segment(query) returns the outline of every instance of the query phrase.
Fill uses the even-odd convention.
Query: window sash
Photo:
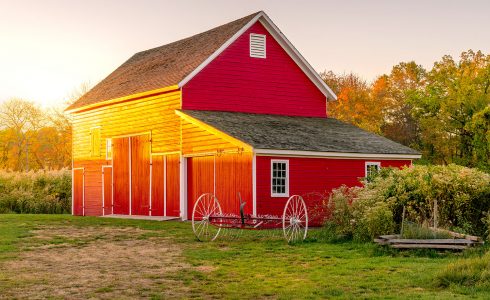
[[[379,171],[381,167],[381,163],[379,162],[366,162],[365,165],[365,177],[368,178],[373,172],[377,172]]]
[[[271,160],[271,197],[289,197],[289,160]]]

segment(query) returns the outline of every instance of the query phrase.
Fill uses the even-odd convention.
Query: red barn
[[[343,184],[354,185],[371,170],[387,166],[402,167],[421,156],[418,152],[382,137],[327,117],[327,101],[336,101],[336,96],[263,11],[173,43],[137,53],[67,109],[73,116],[73,215],[132,215],[188,218],[194,202],[201,193],[210,192],[217,196],[225,212],[237,212],[239,207],[238,192],[249,203],[245,208],[252,214],[279,214],[289,195],[328,191]]]

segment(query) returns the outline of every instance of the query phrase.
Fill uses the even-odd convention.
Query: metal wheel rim
[[[283,225],[283,230],[284,236],[287,242],[290,243],[302,241],[306,238],[308,229],[308,217],[306,205],[302,197],[298,195],[292,195],[288,200],[285,205],[282,219]]]
[[[195,235],[197,239],[204,242],[207,241],[213,241],[220,235],[221,228],[213,225],[209,221],[209,215],[221,215],[222,213],[220,205],[218,200],[212,193],[206,193],[201,195],[195,203],[193,208],[192,217],[192,228]]]

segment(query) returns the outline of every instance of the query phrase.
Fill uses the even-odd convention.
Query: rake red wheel
[[[305,203],[302,197],[298,195],[294,195],[289,198],[285,206],[283,214],[283,230],[284,236],[287,242],[290,243],[298,242],[302,241],[306,238],[308,229],[308,217],[307,208]]]
[[[286,203],[282,217],[279,216],[267,215],[256,216],[244,213],[244,208],[245,204],[240,204],[240,213],[229,213],[223,214],[218,200],[212,193],[205,193],[198,198],[193,208],[192,215],[192,225],[193,231],[199,241],[213,241],[219,236],[221,229],[227,230],[238,229],[254,230],[275,229],[283,229],[284,236],[287,242],[299,242],[306,238],[308,227],[308,218],[306,206],[302,197],[297,195],[291,196]]]
[[[214,195],[210,193],[206,193],[201,195],[196,202],[193,209],[192,216],[192,225],[193,231],[199,241],[212,241],[216,239],[219,235],[221,228],[222,227],[214,225],[212,217],[221,216],[222,214],[221,208],[218,199]]]

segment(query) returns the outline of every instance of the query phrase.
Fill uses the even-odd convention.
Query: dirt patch
[[[144,236],[148,231],[133,228],[87,227],[45,227],[33,232],[34,235],[16,260],[0,263],[0,286],[5,285],[0,298],[27,298],[31,299],[52,298],[62,298],[67,299],[82,298],[125,299],[157,296],[165,298],[180,298],[189,296],[189,289],[175,277],[175,273],[187,268],[192,268],[184,262],[179,246],[168,239]]]
[[[199,266],[195,267],[196,270],[200,272],[207,273],[208,273],[212,272],[216,270],[216,267],[212,266],[202,265],[204,266]]]

